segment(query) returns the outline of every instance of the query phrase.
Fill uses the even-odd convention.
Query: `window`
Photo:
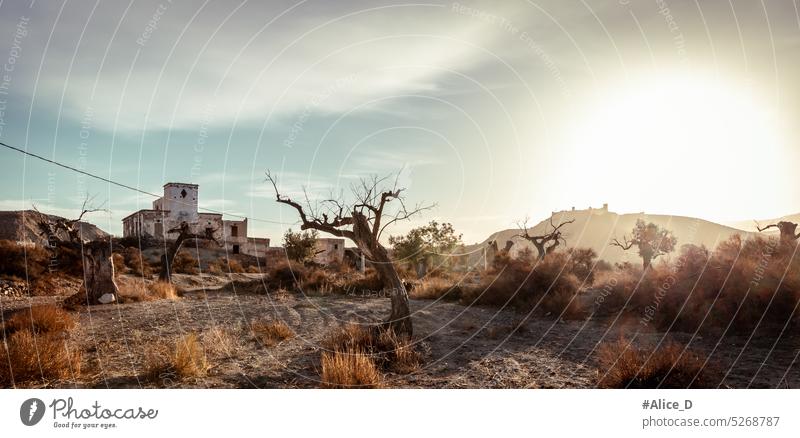
[[[180,193],[181,197],[181,198],[185,198],[187,194],[187,193],[184,188]]]
[[[238,226],[236,225],[232,225],[231,228],[231,237],[238,237]]]
[[[232,249],[233,254],[239,254],[240,252],[240,246],[238,245],[233,245],[233,251]]]
[[[334,244],[334,250],[338,250],[338,244]]]

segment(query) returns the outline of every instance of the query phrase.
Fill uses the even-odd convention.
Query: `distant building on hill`
[[[575,206],[570,209],[571,210],[553,211],[552,214],[553,216],[561,214],[570,213],[587,212],[594,215],[603,215],[609,213],[608,203],[604,203],[601,208],[595,208],[591,207],[591,206],[584,210],[576,210]]]

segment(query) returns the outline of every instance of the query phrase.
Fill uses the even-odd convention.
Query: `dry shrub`
[[[213,261],[208,264],[206,271],[207,273],[215,275],[221,275],[225,274],[225,272],[221,264],[217,261]]]
[[[321,356],[321,373],[322,385],[327,388],[379,388],[383,386],[383,379],[374,362],[369,356],[356,350],[323,352]]]
[[[208,364],[206,355],[203,347],[193,332],[180,338],[176,343],[173,366],[179,377],[204,377],[208,369]]]
[[[123,254],[118,253],[112,253],[112,260],[114,271],[115,276],[126,273],[129,271],[125,263]]]
[[[139,279],[135,279],[132,281],[118,281],[119,293],[119,298],[121,303],[131,303],[153,301],[161,299],[177,299],[178,295],[177,288],[173,285],[169,283],[159,281],[148,284],[143,280]]]
[[[778,240],[767,240],[760,237],[744,240],[735,235],[722,243],[712,252],[703,247],[685,244],[677,257],[669,262],[654,264],[644,272],[639,268],[625,266],[598,277],[594,285],[608,292],[602,305],[607,312],[617,312],[623,309],[636,312],[659,329],[714,334],[752,333],[756,328],[764,332],[781,331],[787,323],[798,323],[795,310],[800,302],[800,257],[792,257],[792,248],[779,244]]]
[[[256,265],[250,265],[246,268],[246,272],[249,273],[254,274],[258,274],[262,273],[262,268]]]
[[[674,343],[665,344],[656,350],[648,349],[639,349],[622,340],[618,342],[603,344],[598,351],[601,373],[607,373],[597,382],[600,388],[625,388],[648,389],[658,388],[669,389],[704,388],[717,388],[721,382],[722,375],[717,368],[706,362],[705,356],[698,352],[689,350],[684,351],[684,346]]]
[[[544,260],[531,260],[527,258],[514,259],[507,256],[498,256],[495,260],[495,265],[483,281],[480,287],[463,290],[461,302],[465,304],[479,304],[499,307],[507,305],[522,311],[536,310],[541,313],[559,316],[565,319],[578,319],[583,317],[584,313],[576,296],[579,290],[579,283],[575,275],[568,270],[568,255],[564,253],[553,253],[546,256]]]
[[[242,266],[241,262],[235,259],[228,259],[228,266],[229,272],[234,273],[244,273],[245,271],[244,267]]]
[[[282,321],[255,321],[251,323],[251,330],[259,342],[266,347],[271,347],[278,344],[282,341],[293,337],[294,333],[288,325]]]
[[[374,326],[365,326],[351,323],[343,326],[329,333],[323,340],[322,347],[329,352],[337,352],[355,354],[366,354],[379,368],[399,373],[410,373],[418,368],[422,360],[421,356],[415,349],[411,339],[405,336],[399,336],[395,332]]]
[[[50,259],[50,254],[43,248],[36,246],[22,246],[13,241],[5,240],[0,240],[0,275],[18,279],[26,279],[29,281],[35,281],[46,273]]]
[[[177,339],[172,350],[164,344],[151,345],[145,353],[145,377],[152,381],[165,380],[173,376],[181,378],[202,377],[206,375],[209,367],[207,358],[204,348],[194,333],[190,333]]]
[[[304,294],[325,295],[330,294],[343,294],[346,292],[344,285],[347,280],[344,276],[324,267],[316,266],[308,266],[305,271],[301,282],[299,288]]]
[[[196,257],[184,251],[180,251],[174,258],[172,266],[172,272],[177,273],[193,275],[197,275],[199,272],[199,263]]]
[[[6,333],[12,333],[27,330],[35,334],[59,333],[67,331],[73,328],[76,322],[73,316],[65,311],[61,308],[54,305],[38,305],[30,308],[17,311],[6,321],[5,326]]]
[[[123,252],[125,266],[129,269],[130,272],[138,276],[149,277],[153,275],[153,270],[148,261],[139,249],[135,247],[126,247]]]
[[[71,348],[62,333],[33,334],[28,330],[21,330],[12,334],[0,348],[0,387],[9,388],[13,386],[23,386],[37,382],[69,379],[80,375],[81,363],[81,354],[79,350]]]
[[[149,285],[148,290],[151,296],[161,299],[168,299],[173,300],[178,298],[178,293],[177,289],[173,284],[166,282],[161,281],[157,281]]]
[[[267,284],[270,289],[285,289],[294,290],[297,284],[301,284],[307,269],[301,263],[283,261],[269,270]]]
[[[458,282],[449,277],[427,277],[424,279],[413,283],[413,287],[409,292],[411,298],[418,299],[440,299],[448,301],[457,301],[462,298],[464,291],[461,285],[457,284]]]

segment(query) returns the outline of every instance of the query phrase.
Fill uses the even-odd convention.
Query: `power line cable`
[[[0,146],[19,152],[23,154],[46,162],[105,182],[120,187],[157,198],[161,198],[163,196],[122,183],[79,169],[33,153],[4,143],[0,141]],[[249,217],[203,207],[198,207],[199,210],[255,221],[283,225],[295,225],[296,223],[288,223],[266,219],[256,218]],[[186,205],[193,205],[193,204],[177,201]]]

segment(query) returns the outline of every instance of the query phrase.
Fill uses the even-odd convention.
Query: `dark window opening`
[[[334,244],[334,250],[338,250],[338,244]]]
[[[240,253],[240,249],[239,245],[233,245],[233,254],[238,254]]]
[[[184,198],[186,197],[187,193],[184,188],[180,193],[181,197]]]
[[[238,237],[238,226],[234,225],[232,225],[231,228],[231,236],[234,237]]]

